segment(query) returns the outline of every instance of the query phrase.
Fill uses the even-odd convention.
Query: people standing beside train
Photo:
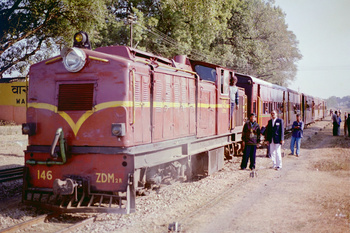
[[[341,129],[340,126],[342,121],[341,120],[341,111],[339,111],[337,115],[337,121],[338,125],[337,132],[337,136],[340,136]]]
[[[337,111],[334,112],[336,113],[332,116],[333,126],[333,136],[338,136],[340,135],[340,131],[341,117],[339,117],[339,112]]]
[[[248,163],[248,159],[250,159],[250,163],[249,168],[254,171],[255,167],[256,153],[257,146],[260,142],[260,127],[258,123],[256,121],[256,116],[253,112],[251,115],[250,113],[249,121],[247,121],[243,127],[242,134],[242,141],[244,149],[244,153],[242,159],[241,166],[241,170],[247,169],[246,168]]]
[[[239,98],[238,91],[238,87],[236,86],[237,82],[238,81],[236,76],[233,76],[230,80],[230,85],[229,89],[230,97],[230,116],[229,127],[230,129],[234,128],[234,124],[233,113],[235,108],[238,109],[239,105]]]
[[[273,110],[271,114],[272,119],[268,121],[267,130],[267,138],[266,138],[270,146],[271,160],[272,158],[273,164],[273,168],[279,171],[282,167],[282,162],[281,147],[284,143],[284,124],[283,120],[277,117],[277,113]]]
[[[338,123],[336,122],[338,122],[337,117],[338,112],[336,111],[335,110],[333,115],[332,115],[333,131],[333,136],[337,136],[338,127]]]
[[[349,138],[350,136],[350,114],[349,112],[347,119],[348,135]]]
[[[347,115],[348,115],[346,111],[344,114],[344,137],[347,137],[348,133],[347,130],[348,132],[347,127],[348,129],[347,117],[348,119]]]
[[[301,137],[302,139],[303,135],[304,123],[301,121],[300,114],[297,114],[296,117],[296,121],[293,122],[292,129],[292,134],[290,147],[291,151],[291,155],[294,155],[294,149],[296,143],[296,156],[299,157],[300,153]]]

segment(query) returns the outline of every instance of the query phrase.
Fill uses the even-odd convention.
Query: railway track
[[[73,223],[63,220],[57,221],[52,221],[53,218],[58,218],[61,214],[54,213],[42,215],[32,219],[15,225],[2,230],[0,230],[0,233],[7,233],[16,232],[20,230],[25,229],[30,232],[41,232],[43,228],[46,232],[63,233],[74,232],[75,229],[81,228],[86,225],[95,222],[97,218],[104,217],[105,213],[101,214],[97,214],[93,216],[77,221]]]
[[[13,180],[22,179],[23,177],[24,167],[22,166],[20,167],[5,169],[0,170],[0,183],[1,183]]]

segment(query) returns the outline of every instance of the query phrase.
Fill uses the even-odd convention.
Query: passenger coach
[[[247,114],[255,113],[257,116],[257,120],[260,126],[266,126],[270,117],[270,111],[275,110],[279,117],[283,119],[287,130],[291,129],[293,123],[296,119],[296,115],[300,114],[305,124],[309,124],[317,120],[321,120],[325,117],[326,105],[324,100],[303,94],[304,93],[299,93],[291,89],[276,85],[248,75],[235,73],[238,78],[237,86],[244,88],[247,97],[248,109]]]

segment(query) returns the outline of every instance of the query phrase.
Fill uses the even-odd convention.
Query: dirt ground
[[[138,197],[136,201],[136,213],[128,215],[117,215],[109,214],[77,232],[168,232],[169,223],[177,222],[180,226],[181,232],[323,232],[350,232],[350,138],[346,139],[343,135],[338,137],[332,136],[330,120],[324,120],[309,126],[302,141],[301,157],[290,156],[289,145],[290,139],[286,139],[284,147],[283,169],[279,171],[271,169],[272,164],[270,159],[265,157],[266,149],[258,149],[257,164],[257,177],[251,178],[249,170],[239,171],[240,157],[236,157],[226,162],[223,170],[203,179],[197,181],[173,184],[152,192],[149,196]],[[2,137],[0,134],[0,167],[10,164],[23,164],[23,154],[19,152],[24,141],[20,136]],[[3,142],[7,145],[5,150]]]
[[[311,125],[305,130],[300,157],[291,156],[289,151],[290,139],[286,139],[284,147],[283,169],[279,171],[271,169],[272,163],[270,159],[265,157],[266,149],[258,149],[257,162],[257,177],[251,178],[249,170],[239,171],[241,157],[236,157],[231,161],[226,162],[224,169],[210,176],[195,182],[179,183],[163,188],[157,193],[152,193],[146,197],[140,197],[136,200],[137,212],[129,215],[108,215],[78,232],[167,232],[169,227],[175,223],[179,225],[180,232],[209,232],[239,232],[275,232],[350,232],[350,140],[343,136],[337,137],[332,136],[330,120],[325,120]]]
[[[324,130],[319,132],[308,140],[304,138],[301,151],[301,157],[285,156],[283,160],[284,166],[282,170],[277,172],[270,169],[260,169],[258,179],[249,179],[240,190],[236,190],[225,197],[228,202],[222,202],[191,219],[190,224],[182,229],[186,232],[350,232],[349,222],[350,206],[350,140],[346,140],[343,136],[333,138],[330,124]],[[284,150],[289,154],[290,150]],[[289,142],[285,147],[289,146]]]
[[[24,162],[24,151],[28,143],[28,136],[22,135],[21,126],[16,126],[10,125],[12,126],[0,126],[0,169],[9,168],[19,166],[23,166]]]

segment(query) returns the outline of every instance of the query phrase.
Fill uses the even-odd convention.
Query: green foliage
[[[345,96],[341,98],[340,97],[332,96],[327,99],[326,100],[328,109],[341,109],[345,108],[346,109],[350,109],[350,94],[349,96]]]
[[[5,72],[10,73],[14,70],[25,72],[27,70],[28,64],[40,61],[46,58],[56,50],[58,49],[58,44],[65,44],[70,41],[75,32],[82,30],[87,31],[93,39],[98,40],[97,33],[104,25],[106,8],[105,7],[105,0],[94,1],[78,0],[73,1],[69,0],[4,0],[0,2],[0,78]]]
[[[297,47],[298,43],[294,34],[290,31],[288,31],[287,26],[284,20],[285,15],[279,7],[275,7],[271,2],[267,2],[260,0],[252,0],[250,1],[240,1],[238,5],[232,9],[232,16],[228,24],[231,34],[229,37],[223,39],[220,43],[225,45],[226,49],[230,49],[232,59],[226,59],[224,65],[234,68],[239,72],[246,73],[263,79],[281,85],[287,85],[289,80],[293,80],[296,73],[296,62],[301,59],[301,55]],[[224,56],[230,55],[226,50]],[[219,52],[224,51],[220,47]]]
[[[191,59],[209,62],[232,68],[238,72],[245,73],[282,85],[287,85],[289,81],[293,80],[297,71],[296,63],[301,57],[295,35],[288,28],[285,22],[285,15],[279,7],[274,6],[273,0],[218,0],[214,1],[204,0],[100,0],[96,1],[76,0],[5,0],[0,3],[1,9],[0,13],[1,21],[7,21],[1,28],[0,48],[1,64],[0,74],[9,69],[18,69],[20,63],[27,67],[26,61],[31,60],[35,62],[44,59],[59,44],[71,44],[72,35],[79,30],[84,30],[88,32],[92,40],[93,47],[130,44],[130,16],[135,17],[132,24],[133,46],[156,54],[170,58],[178,54],[187,54]]]
[[[173,0],[152,1],[129,0],[131,1],[115,1],[112,14],[116,15],[116,22],[111,22],[113,31],[107,27],[108,33],[104,34],[111,43],[127,45],[129,41],[129,28],[121,23],[130,14],[136,16],[137,22],[134,26],[134,43],[141,49],[170,58],[178,54],[186,54],[192,59],[209,62],[232,68],[239,72],[249,74],[280,85],[286,85],[294,79],[297,70],[296,63],[302,57],[297,47],[298,43],[293,32],[289,31],[284,20],[285,16],[280,7],[275,7],[271,1],[257,0],[219,0],[215,1]]]

